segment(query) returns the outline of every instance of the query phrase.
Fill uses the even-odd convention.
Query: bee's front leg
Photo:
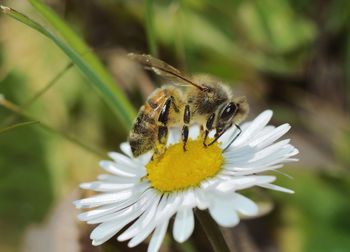
[[[206,128],[204,134],[203,144],[206,148],[207,146],[206,142],[209,132],[213,129],[213,125],[215,117],[215,113],[212,113],[209,117],[206,123]]]
[[[182,130],[182,136],[183,146],[183,150],[186,151],[186,146],[188,138],[189,132],[190,115],[190,108],[188,104],[185,107],[183,119],[184,124]]]

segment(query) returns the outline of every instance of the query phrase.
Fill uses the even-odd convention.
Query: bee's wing
[[[173,80],[179,81],[183,83],[189,84],[194,86],[201,90],[205,90],[204,89],[201,85],[195,83],[189,78],[183,74],[177,69],[161,60],[155,58],[150,55],[142,54],[129,53],[128,56],[132,59],[137,61],[141,64],[147,69],[154,71],[155,73],[168,79]]]

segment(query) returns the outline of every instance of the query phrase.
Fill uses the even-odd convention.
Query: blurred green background
[[[126,139],[128,120],[152,90],[164,81],[144,71],[125,57],[127,52],[151,53],[171,64],[191,74],[206,73],[216,76],[234,87],[237,93],[246,95],[252,107],[250,119],[269,107],[274,110],[273,125],[290,122],[292,129],[288,136],[300,151],[300,162],[288,165],[282,171],[292,175],[293,180],[278,173],[278,184],[296,190],[294,196],[257,190],[251,193],[264,210],[260,218],[245,220],[236,228],[223,231],[233,251],[337,251],[350,251],[350,134],[349,121],[350,99],[350,0],[325,1],[321,0],[236,0],[231,1],[189,0],[174,1],[100,0],[89,1],[67,0],[48,0],[44,1],[77,36],[64,32],[64,27],[56,24],[38,8],[37,1],[12,0],[0,2],[21,12],[41,24],[72,47],[92,68],[102,80],[118,87],[115,92],[125,99],[121,104],[129,109],[124,117],[107,102],[103,93],[96,92],[99,88],[82,68],[69,65],[72,59],[47,38],[36,31],[4,14],[0,14],[0,92],[10,101],[18,105],[26,116],[21,116],[0,105],[0,251],[128,251],[125,243],[111,243],[101,248],[93,248],[88,240],[89,227],[77,222],[71,201],[82,196],[77,186],[80,182],[93,180],[99,172],[98,162],[107,150],[119,150],[119,144]],[[211,251],[201,228],[197,225],[194,235],[185,244],[176,244],[169,235],[163,244],[162,251]],[[106,68],[99,70],[94,61],[95,54]],[[75,38],[79,38],[87,43],[88,47],[77,44]],[[142,245],[130,251],[146,251],[146,245]],[[16,125],[20,123],[33,121],[41,123]]]

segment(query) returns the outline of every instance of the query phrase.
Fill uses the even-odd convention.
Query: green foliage
[[[52,203],[54,198],[54,194],[52,186],[52,179],[46,158],[47,154],[47,142],[41,140],[48,136],[34,126],[28,126],[5,132],[0,135],[0,223],[2,227],[0,230],[0,239],[1,243],[8,242],[18,245],[18,241],[26,226],[34,222],[42,221]],[[23,78],[19,77],[16,72],[12,72],[2,81],[0,81],[0,93],[5,93],[6,96],[15,100],[21,91],[25,91],[25,83]],[[0,118],[5,118],[9,113],[0,107]]]
[[[350,203],[349,199],[350,191],[350,179],[347,173],[332,173],[326,172],[320,173],[301,171],[290,171],[289,173],[296,179],[290,180],[280,178],[278,183],[295,190],[295,194],[286,198],[279,194],[274,195],[282,202],[281,207],[282,218],[290,218],[284,214],[285,208],[289,208],[297,217],[293,223],[288,219],[284,219],[285,222],[295,226],[296,230],[302,237],[302,241],[303,251],[318,251],[322,252],[335,251],[347,251],[350,246],[350,241],[348,238],[350,235],[350,222],[348,216],[350,209]]]
[[[31,1],[33,5],[37,8],[40,13],[62,33],[64,37],[68,38],[68,42],[70,43],[71,47],[68,45],[58,37],[30,18],[14,10],[4,7],[3,8],[3,12],[43,34],[54,42],[78,67],[93,86],[111,107],[126,129],[130,127],[132,121],[135,113],[129,102],[121,92],[104,69],[101,64],[88,48],[52,11],[38,1]],[[91,56],[82,56],[85,54]]]

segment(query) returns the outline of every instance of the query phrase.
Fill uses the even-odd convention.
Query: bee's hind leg
[[[171,105],[173,101],[173,97],[169,97],[165,102],[162,108],[158,118],[158,132],[157,141],[158,141],[157,145],[155,149],[155,156],[160,156],[165,153],[165,148],[167,140],[168,133],[168,129],[167,125],[169,117],[169,113]]]
[[[189,132],[190,115],[190,109],[189,105],[186,105],[185,107],[183,119],[184,124],[182,128],[182,136],[183,146],[183,150],[186,151],[186,146],[188,138]]]
[[[206,141],[208,137],[209,132],[213,129],[213,125],[215,117],[215,113],[212,113],[209,117],[206,123],[206,127],[204,128],[206,128],[204,134],[203,144],[206,148],[208,146],[206,142]]]

